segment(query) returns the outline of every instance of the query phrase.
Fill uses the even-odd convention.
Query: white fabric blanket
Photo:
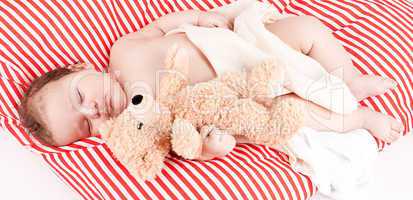
[[[338,113],[349,113],[357,108],[357,102],[344,82],[339,78],[329,74],[320,64],[313,59],[294,50],[265,28],[264,23],[286,17],[278,14],[278,12],[268,4],[247,0],[236,2],[228,6],[215,10],[234,16],[234,31],[218,28],[208,28],[185,25],[169,33],[184,32],[187,36],[203,53],[208,59],[218,74],[239,70],[248,65],[252,65],[270,57],[274,57],[280,62],[287,66],[287,78],[288,82],[281,91],[274,91],[274,96],[292,92],[323,107]],[[339,199],[345,198],[352,194],[352,190],[365,178],[365,173],[370,161],[376,157],[377,151],[374,140],[366,130],[356,130],[346,134],[318,132],[308,128],[303,128],[296,137],[292,139],[289,145],[290,151],[296,155],[298,162],[292,163],[293,168],[311,177],[321,193]]]
[[[347,86],[341,79],[328,73],[317,61],[293,49],[283,42],[275,35],[270,32],[265,28],[264,23],[282,18],[287,17],[279,14],[270,4],[266,4],[253,1],[240,1],[232,4],[228,7],[221,8],[218,12],[230,12],[236,10],[239,12],[231,14],[237,16],[234,18],[234,31],[220,28],[208,28],[189,25],[184,25],[179,28],[168,33],[185,32],[187,36],[203,53],[208,59],[214,68],[218,75],[232,71],[238,71],[246,66],[250,66],[270,57],[275,57],[278,61],[286,66],[286,79],[281,90],[274,84],[274,97],[292,92],[303,98],[311,101],[323,107],[338,113],[349,113],[355,110],[358,105],[356,100]],[[243,7],[243,9],[231,9],[236,6]]]

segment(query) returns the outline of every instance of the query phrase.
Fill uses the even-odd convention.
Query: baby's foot
[[[363,109],[364,115],[364,117],[363,128],[367,129],[372,135],[388,143],[394,142],[396,140],[400,137],[400,132],[404,130],[403,124],[398,121],[392,117],[366,108]]]
[[[371,96],[374,96],[383,94],[396,87],[398,83],[391,79],[379,76],[371,75],[361,75],[357,77],[356,77],[350,82],[348,83],[349,87],[353,94],[356,98],[359,101]]]

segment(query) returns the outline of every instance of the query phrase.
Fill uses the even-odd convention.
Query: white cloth
[[[373,162],[378,156],[377,145],[374,139],[369,132],[363,129],[354,130],[347,133],[321,132],[308,128],[302,128],[297,135],[290,140],[289,145],[290,150],[296,156],[297,161],[291,165],[296,170],[304,174],[308,175],[317,186],[321,194],[338,200],[353,200],[360,199],[358,195],[360,192],[359,187],[364,185],[368,182],[370,167]]]
[[[218,74],[234,71],[238,71],[246,66],[250,66],[270,57],[275,57],[275,59],[286,66],[286,77],[287,81],[282,91],[274,91],[274,97],[291,92],[295,93],[299,96],[337,113],[349,113],[355,110],[358,104],[355,98],[344,82],[339,78],[330,74],[315,60],[293,49],[283,42],[275,35],[266,29],[264,25],[265,22],[272,21],[287,17],[279,14],[275,9],[268,4],[252,1],[243,1],[251,3],[237,13],[234,22],[234,31],[221,28],[209,28],[190,25],[184,25],[179,28],[168,33],[185,32],[190,41],[202,51]]]
[[[218,28],[208,28],[185,25],[168,33],[184,32],[194,45],[202,51],[214,68],[218,75],[232,71],[237,71],[248,65],[252,65],[270,57],[274,57],[280,62],[286,65],[288,84],[280,94],[275,94],[275,96],[287,93],[291,91],[303,98],[338,113],[349,113],[357,109],[357,101],[343,81],[337,77],[330,74],[315,60],[296,51],[284,43],[280,39],[265,28],[264,22],[287,17],[277,14],[278,12],[268,4],[261,3],[254,1],[238,1],[218,11],[228,13],[235,17],[234,24],[234,31]],[[297,157],[299,162],[292,163],[293,168],[309,176],[318,187],[321,194],[340,199],[356,199],[348,198],[359,184],[365,180],[367,168],[377,154],[377,149],[371,135],[365,130],[357,130],[344,134],[329,132],[318,132],[308,128],[302,128],[296,137],[291,140],[288,149]]]

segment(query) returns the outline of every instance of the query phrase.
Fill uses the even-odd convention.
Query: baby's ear
[[[183,74],[184,75],[188,74],[189,68],[189,58],[188,53],[186,48],[178,46],[177,44],[174,44],[168,51],[165,62],[165,68],[168,69],[175,70]]]

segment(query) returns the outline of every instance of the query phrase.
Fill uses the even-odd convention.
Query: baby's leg
[[[363,128],[369,131],[372,135],[385,141],[386,142],[394,142],[400,135],[400,133],[403,129],[403,125],[395,119],[382,113],[376,112],[370,109],[361,107],[350,114],[344,115],[335,113],[319,106],[309,101],[304,100],[296,95],[290,94],[301,101],[305,101],[305,106],[306,110],[303,112],[304,118],[304,126],[312,128],[316,130],[323,131],[348,132],[349,131]]]
[[[316,60],[329,72],[343,79],[357,99],[361,100],[367,97],[381,94],[386,92],[396,86],[396,82],[390,79],[378,76],[370,75],[361,75],[355,68],[352,63],[350,56],[336,38],[331,33],[320,21],[313,17],[307,16],[298,16],[296,17],[291,17],[279,20],[274,23],[266,25],[267,29],[276,35],[293,48],[311,57]]]

